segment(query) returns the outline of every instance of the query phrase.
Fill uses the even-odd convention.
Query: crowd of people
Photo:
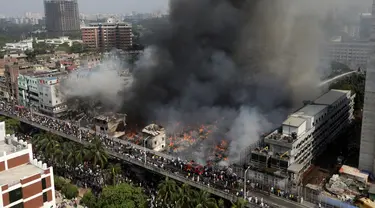
[[[243,186],[243,179],[239,177],[228,167],[222,168],[216,168],[208,166],[204,167],[203,173],[197,173],[193,171],[187,171],[185,167],[191,162],[168,155],[152,151],[126,141],[112,138],[107,135],[93,133],[86,129],[82,128],[74,122],[64,121],[39,114],[34,113],[26,108],[19,108],[12,104],[2,102],[0,105],[0,111],[11,116],[14,116],[45,127],[58,132],[62,136],[73,136],[80,141],[91,143],[96,135],[102,142],[102,143],[109,153],[116,156],[119,155],[124,158],[137,164],[141,163],[155,168],[160,172],[169,172],[182,179],[189,180],[209,188],[212,188],[219,192],[224,192],[224,194],[230,194],[239,197],[243,197],[244,193]],[[93,188],[93,189],[100,188],[103,184],[103,173],[98,169],[94,171],[83,165],[76,167],[60,167],[65,169],[66,174],[76,174],[74,176],[70,175],[65,176],[68,178],[74,179],[76,183]],[[277,205],[269,204],[261,198],[252,197],[250,192],[246,191],[246,197],[250,203],[255,204],[261,207],[277,207]],[[154,196],[157,193],[151,191],[149,195]],[[254,187],[254,184],[249,184],[249,188]],[[125,177],[124,180],[130,180]],[[151,199],[156,198],[151,196]]]

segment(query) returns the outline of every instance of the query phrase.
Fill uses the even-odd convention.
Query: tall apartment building
[[[97,49],[103,51],[107,51],[111,50],[115,48],[125,50],[129,49],[132,45],[132,28],[130,24],[121,22],[116,22],[111,18],[105,23],[93,23],[88,26],[81,28],[82,38],[83,43],[88,47],[92,49]]]
[[[0,126],[0,203],[0,207],[5,208],[35,208],[37,207],[52,208],[56,207],[53,168],[33,158],[32,145],[18,139],[14,136],[6,135],[5,128],[5,123],[1,121]]]
[[[375,121],[375,54],[372,52],[371,56],[366,73],[365,95],[364,102],[361,137],[360,149],[359,164],[359,169],[364,170],[370,171],[375,174],[375,127],[374,129]],[[375,0],[374,0],[372,9],[373,22],[373,26],[375,25]],[[372,37],[375,37],[375,26],[372,29]],[[375,39],[371,39],[372,43],[374,43]]]
[[[353,118],[353,107],[355,94],[352,94],[351,91],[339,90],[330,90],[309,104],[298,110],[289,116],[282,124],[282,126],[271,133],[264,138],[264,146],[257,148],[251,152],[250,164],[254,167],[264,170],[275,170],[275,172],[282,172],[290,177],[296,185],[299,183],[303,172],[310,166],[312,160],[322,152],[330,142],[332,142],[336,137],[350,122]]]
[[[77,0],[44,0],[45,15],[46,21],[46,30],[50,36],[60,36],[78,34],[80,30],[80,20],[79,13],[78,4]]]
[[[371,35],[372,23],[372,18],[373,20],[371,13],[363,13],[361,14],[360,15],[360,27],[359,32],[361,41],[362,40],[367,40],[369,39]]]

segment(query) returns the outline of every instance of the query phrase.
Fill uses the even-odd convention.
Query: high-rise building
[[[359,169],[364,170],[370,171],[375,173],[375,127],[374,129],[375,121],[375,56],[374,52],[375,48],[373,48],[368,65],[366,72],[366,76],[365,93],[362,125],[361,138],[360,150],[359,163]],[[372,13],[373,19],[372,26],[371,42],[375,42],[375,0],[373,0]]]
[[[81,27],[82,36],[82,40],[85,45],[89,48],[94,49],[98,49],[102,51],[107,51],[111,50],[115,48],[124,50],[129,49],[132,45],[132,28],[130,24],[122,22],[116,22],[110,17],[106,23],[93,23],[86,27]]]
[[[44,0],[45,13],[46,21],[46,29],[49,35],[54,36],[58,36],[71,35],[78,34],[80,30],[80,25],[79,12],[77,0]]]
[[[32,149],[32,145],[19,139],[13,135],[5,135],[5,122],[1,122],[0,125],[0,200],[0,207],[8,208],[9,207],[16,207],[33,208],[38,207],[51,208],[56,207],[54,181],[53,168],[48,166],[44,163],[34,158]]]
[[[343,90],[331,90],[295,112],[289,115],[287,119],[282,123],[281,127],[277,129],[265,136],[263,145],[255,149],[251,152],[250,165],[260,170],[275,170],[272,172],[281,172],[284,176],[288,176],[295,184],[299,184],[302,178],[304,172],[310,165],[314,158],[318,156],[327,148],[328,144],[335,140],[339,134],[350,124],[353,117],[353,108],[355,95],[351,91]]]
[[[370,13],[362,13],[360,16],[360,29],[359,33],[361,41],[362,40],[368,40],[370,38],[372,26],[372,14]]]

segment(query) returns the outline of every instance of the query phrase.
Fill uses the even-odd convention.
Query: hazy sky
[[[126,13],[134,11],[139,12],[149,12],[157,10],[165,10],[168,5],[168,0],[78,0],[80,12],[83,13]],[[3,14],[9,16],[23,15],[26,12],[44,12],[43,4],[43,0],[0,0],[0,14]]]

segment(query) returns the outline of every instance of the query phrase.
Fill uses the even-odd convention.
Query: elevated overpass
[[[131,164],[136,165],[150,171],[169,177],[173,179],[190,185],[196,188],[204,190],[212,194],[228,200],[233,202],[237,200],[238,197],[233,194],[228,193],[223,190],[211,187],[203,184],[196,181],[191,180],[180,174],[175,172],[171,172],[153,165],[149,165],[143,161],[138,160],[112,151],[108,149],[105,150],[110,156],[121,160]],[[279,197],[272,195],[268,195],[257,192],[251,192],[250,195],[254,197],[263,198],[265,202],[273,207],[280,208],[303,208],[312,207],[307,204],[303,204],[295,202]],[[4,116],[12,118],[35,127],[52,133],[68,139],[86,146],[90,144],[89,143],[74,136],[63,133],[39,124],[32,121],[9,114],[7,112],[0,110],[0,114]],[[172,156],[157,152],[147,149],[147,153],[170,159],[174,159]],[[113,139],[114,140],[121,143],[125,145],[132,145],[133,147],[143,151],[145,149],[142,147],[123,140]],[[252,204],[248,204],[247,207],[257,207],[257,205]]]

